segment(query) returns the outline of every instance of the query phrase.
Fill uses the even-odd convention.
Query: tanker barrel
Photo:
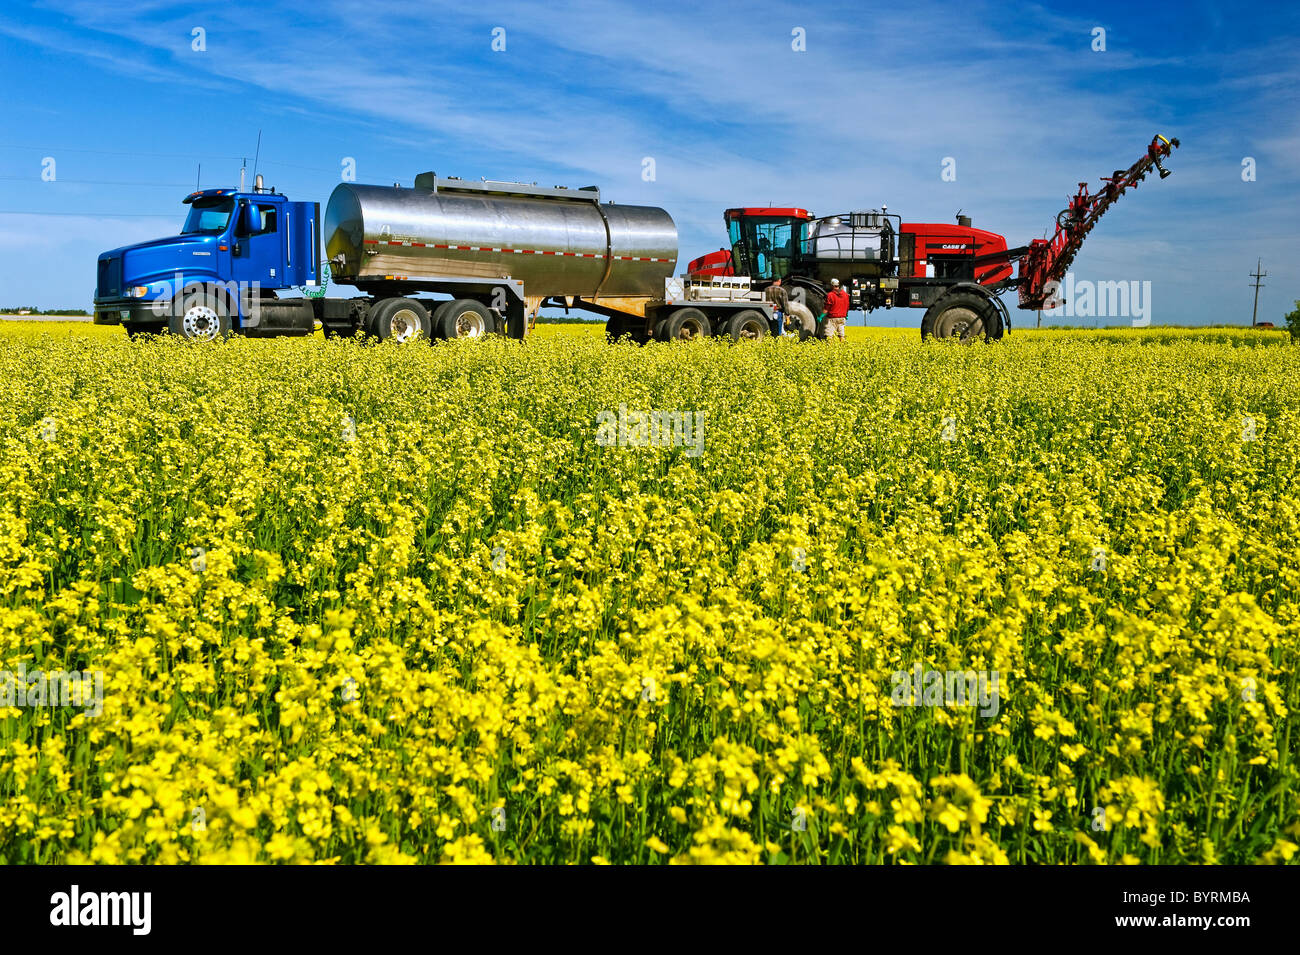
[[[507,278],[522,281],[529,296],[654,296],[662,294],[664,279],[671,276],[677,259],[677,229],[669,213],[656,207],[600,203],[599,190],[551,188],[519,183],[469,182],[421,174],[414,189],[342,183],[334,189],[323,220],[327,260],[338,264],[337,281],[382,280],[385,275],[403,275],[414,281],[444,277]]]

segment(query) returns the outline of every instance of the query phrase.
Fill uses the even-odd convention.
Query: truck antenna
[[[256,181],[256,177],[258,162],[260,155],[260,142],[262,131],[259,129],[255,154],[255,159],[253,172],[254,174],[254,181]]]
[[[199,191],[201,187],[201,163],[199,163],[196,174],[196,191]]]
[[[243,193],[245,189],[246,157],[241,160],[240,179],[239,192]]]

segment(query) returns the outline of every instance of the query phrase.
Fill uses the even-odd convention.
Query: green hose
[[[320,298],[324,296],[328,287],[330,278],[330,269],[328,263],[323,263],[321,267],[321,281],[319,287],[304,286],[298,287],[304,297],[311,298]]]

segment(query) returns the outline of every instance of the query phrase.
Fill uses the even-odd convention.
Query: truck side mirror
[[[242,203],[236,229],[236,236],[249,236],[261,230],[261,214],[259,209],[254,203]]]

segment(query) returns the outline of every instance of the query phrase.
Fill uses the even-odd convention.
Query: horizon
[[[255,22],[235,11],[156,2],[128,12],[76,1],[15,5],[0,15],[0,37],[10,74],[9,130],[0,143],[0,299],[50,308],[89,308],[98,253],[179,231],[183,197],[196,187],[234,186],[242,161],[290,198],[322,202],[350,170],[358,182],[410,184],[417,173],[600,187],[605,200],[663,207],[679,226],[678,272],[691,259],[725,245],[722,211],[735,205],[797,205],[822,214],[887,205],[910,222],[950,222],[960,210],[1016,246],[1044,234],[1080,180],[1090,184],[1138,159],[1155,132],[1181,138],[1168,178],[1123,198],[1085,244],[1071,271],[1078,282],[1150,282],[1151,325],[1249,324],[1254,294],[1249,274],[1263,259],[1258,319],[1278,323],[1300,295],[1297,221],[1300,70],[1293,57],[1300,11],[1286,8],[1096,4],[1084,15],[1062,4],[971,3],[956,20],[940,4],[924,3],[906,12],[847,4],[759,3],[715,30],[688,29],[727,7],[577,3],[438,9],[409,2],[371,5],[364,20],[345,2],[264,4]],[[855,325],[908,324],[913,317],[855,314]],[[1043,312],[1043,322],[1086,328],[1092,316],[1065,323],[1058,312]],[[1036,325],[1036,312],[1013,315],[1014,328]]]

